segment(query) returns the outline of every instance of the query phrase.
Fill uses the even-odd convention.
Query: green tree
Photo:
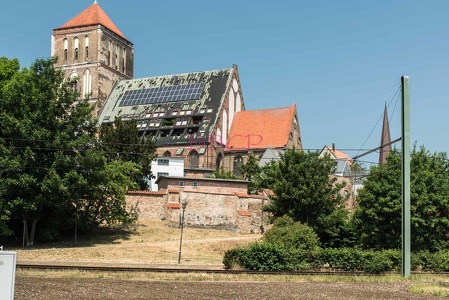
[[[434,251],[447,248],[449,244],[449,162],[446,153],[431,153],[423,147],[416,149],[416,144],[411,152],[411,246],[413,251],[426,250]],[[363,187],[360,191],[357,199],[359,204],[356,210],[353,221],[361,244],[364,248],[382,249],[401,248],[401,154],[395,149],[388,157],[386,164],[372,167]]]
[[[151,162],[156,156],[156,145],[151,136],[139,136],[136,120],[132,120],[124,122],[121,118],[116,118],[113,124],[103,125],[100,130],[99,141],[100,141],[99,146],[102,151],[104,151],[109,161],[114,161],[118,160],[125,161],[131,161],[141,166],[142,172],[135,175],[135,180],[138,184],[138,188],[144,190],[148,189],[147,178],[151,178],[153,175],[151,171]]]
[[[0,198],[1,202],[0,234],[10,234],[13,228],[19,229],[16,223],[23,224],[27,245],[32,246],[34,242],[38,223],[44,219],[48,221],[41,225],[42,231],[52,232],[53,237],[76,217],[75,210],[83,212],[90,217],[90,224],[110,223],[128,218],[124,205],[124,190],[133,186],[128,177],[140,172],[140,166],[129,162],[109,162],[96,145],[96,121],[91,117],[92,108],[86,100],[77,101],[78,95],[73,88],[73,82],[64,80],[63,73],[53,68],[55,59],[37,59],[28,69],[19,70],[16,60],[9,61],[3,57],[0,61],[0,177]]]
[[[247,162],[241,167],[244,179],[249,181],[248,188],[248,194],[257,194],[261,189],[262,188],[258,186],[256,181],[256,177],[260,175],[261,171],[261,169],[258,163],[258,159],[253,155],[249,155]]]
[[[276,164],[276,172],[273,172],[274,183],[270,185],[275,195],[270,202],[265,208],[265,210],[272,213],[274,217],[289,216],[296,222],[300,222],[309,226],[317,233],[320,238],[321,242],[324,246],[337,246],[345,231],[344,228],[348,225],[347,217],[347,213],[344,207],[344,199],[339,192],[343,188],[345,184],[336,184],[336,178],[330,176],[335,168],[335,163],[330,157],[320,158],[318,152],[307,152],[291,150],[287,150]]]

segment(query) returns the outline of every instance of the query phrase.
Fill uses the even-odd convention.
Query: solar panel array
[[[149,104],[156,103],[175,102],[179,101],[192,100],[200,99],[204,86],[204,82],[191,84],[151,88],[135,90],[127,90],[123,95],[120,102],[119,106],[129,106]]]

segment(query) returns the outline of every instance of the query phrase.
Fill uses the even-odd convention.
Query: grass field
[[[78,236],[76,245],[73,238],[68,241],[35,246],[29,249],[4,249],[16,251],[18,260],[59,261],[80,262],[98,262],[105,263],[109,262],[120,263],[155,264],[176,264],[178,258],[180,239],[180,229],[168,226],[162,222],[143,222],[124,228],[116,228],[112,230],[102,230],[90,236]],[[234,247],[246,245],[261,238],[259,234],[243,235],[232,231],[191,228],[186,227],[183,232],[182,259],[182,264],[222,264],[223,255],[226,250]]]

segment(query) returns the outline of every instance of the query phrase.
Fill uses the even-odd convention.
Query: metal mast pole
[[[407,278],[410,277],[410,226],[410,103],[409,80],[409,76],[401,76],[402,96],[402,137],[401,141],[402,145],[402,276]]]

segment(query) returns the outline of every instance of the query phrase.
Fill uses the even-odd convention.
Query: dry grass
[[[179,249],[180,235],[179,228],[170,227],[163,222],[142,222],[127,228],[120,228],[106,234],[100,232],[93,236],[87,237],[80,237],[76,245],[72,242],[46,244],[45,247],[36,246],[32,249],[7,249],[17,251],[18,260],[24,260],[79,262],[155,264],[173,264],[177,263]],[[253,242],[261,238],[261,235],[245,235],[229,231],[221,230],[190,228],[185,228],[183,233],[182,254],[182,263],[199,265],[208,264],[222,264],[223,255],[226,250]]]

